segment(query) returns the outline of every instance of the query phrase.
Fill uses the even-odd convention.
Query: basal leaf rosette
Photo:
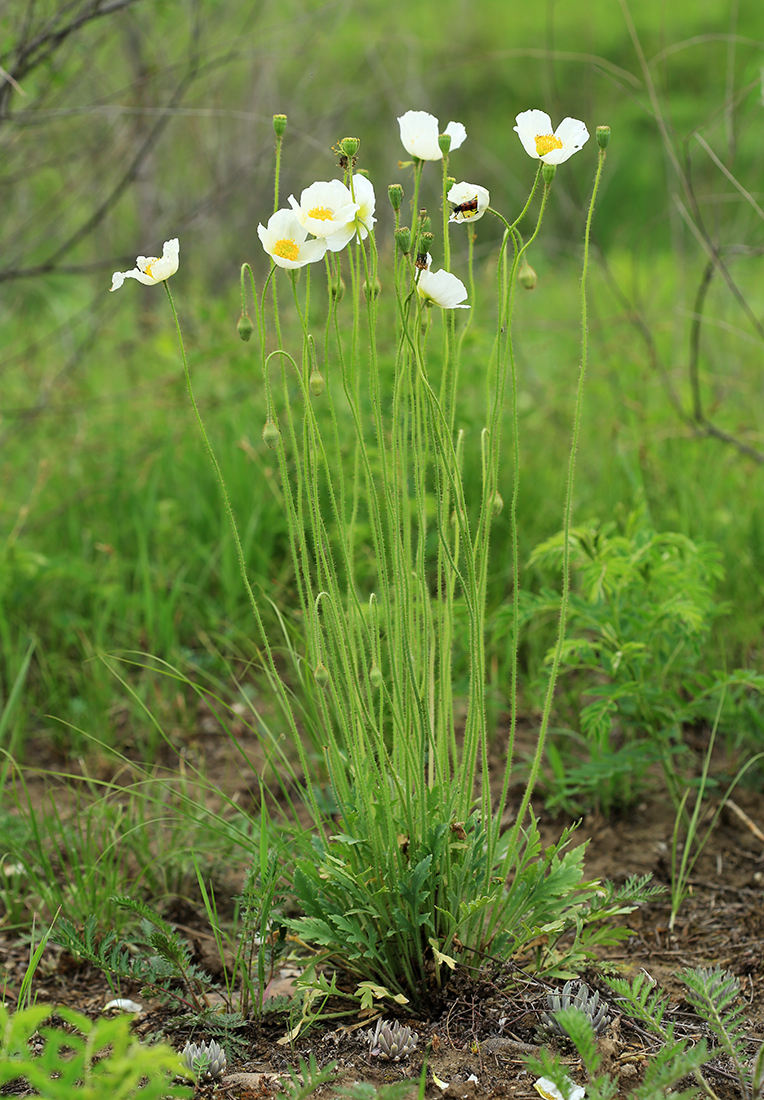
[[[306,231],[326,241],[326,248],[331,251],[339,251],[347,245],[356,232],[355,220],[359,209],[359,202],[354,202],[350,190],[339,180],[315,182],[301,192],[299,204],[293,196],[288,197],[294,213]]]
[[[516,131],[525,150],[532,158],[540,160],[547,164],[558,165],[566,161],[588,141],[590,135],[584,123],[571,117],[565,117],[554,132],[550,116],[541,110],[534,109],[523,112],[516,117]]]
[[[439,121],[435,116],[423,111],[409,111],[398,118],[401,140],[408,153],[421,160],[441,160],[443,155],[438,142],[439,130]],[[451,137],[450,151],[454,151],[462,145],[467,135],[466,130],[462,123],[451,121],[443,132]]]
[[[274,213],[269,219],[267,226],[258,225],[258,234],[264,249],[278,266],[288,269],[296,269],[323,258],[327,249],[326,239],[307,240],[308,232],[293,210],[282,208]]]
[[[138,256],[136,262],[136,268],[126,272],[115,272],[112,277],[111,291],[119,289],[123,284],[126,278],[134,279],[146,285],[152,285],[164,281],[177,272],[179,264],[179,241],[176,237],[164,242],[162,257],[152,257]]]
[[[488,190],[479,185],[463,182],[453,184],[447,195],[448,201],[454,205],[448,222],[475,221],[483,216],[490,203],[490,196]]]

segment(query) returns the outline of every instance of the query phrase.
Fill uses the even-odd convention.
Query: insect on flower
[[[478,199],[477,196],[468,201],[453,205],[451,210],[452,215],[462,215],[464,219],[474,216],[478,210]]]

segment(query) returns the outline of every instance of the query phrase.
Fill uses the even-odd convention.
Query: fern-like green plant
[[[171,1077],[185,1075],[178,1055],[168,1044],[144,1045],[130,1032],[130,1020],[124,1016],[94,1021],[72,1010],[60,1008],[54,1013],[66,1023],[69,1029],[41,1026],[51,1015],[51,1006],[37,1005],[12,1014],[0,1004],[0,1086],[25,1080],[40,1100],[105,1100],[163,1100],[167,1098],[189,1098],[193,1096],[192,1088],[170,1084]],[[41,1054],[33,1056],[28,1043],[37,1033],[45,1039]]]
[[[702,967],[686,968],[682,973],[682,979],[688,987],[688,999],[698,1013],[708,1024],[722,1049],[732,1064],[739,1082],[744,1100],[757,1100],[764,1095],[764,1044],[760,1045],[758,1052],[751,1065],[748,1055],[748,1039],[744,1026],[744,1009],[738,998],[740,991],[740,982],[735,975],[717,966],[711,970]]]
[[[66,918],[59,918],[51,938],[75,956],[81,957],[118,981],[135,983],[186,1009],[199,1013],[209,1007],[206,991],[216,988],[210,976],[192,962],[189,946],[167,922],[142,901],[124,896],[117,896],[111,900],[120,908],[131,910],[141,918],[140,930],[135,938],[145,950],[136,955],[130,950],[133,945],[119,940],[113,931],[99,939],[97,921],[94,915],[88,917],[81,932]]]

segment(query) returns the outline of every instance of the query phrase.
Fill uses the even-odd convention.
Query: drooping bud
[[[552,182],[556,173],[556,165],[547,163],[543,163],[542,170],[542,174],[544,182],[548,187]]]
[[[404,192],[402,186],[396,183],[388,185],[388,194],[390,203],[394,211],[398,211],[401,206]]]
[[[519,270],[517,278],[521,286],[527,290],[531,290],[535,289],[537,282],[537,275],[534,269],[524,260]]]
[[[274,420],[269,418],[265,424],[262,433],[263,440],[270,449],[275,450],[279,447],[280,433],[277,425]]]
[[[346,288],[346,284],[340,275],[337,281],[332,283],[330,288],[332,297],[338,302],[341,301],[344,296]]]
[[[317,685],[323,689],[326,688],[329,683],[330,677],[328,669],[321,663],[319,663],[314,672],[314,677]]]
[[[503,498],[497,489],[494,494],[492,500],[492,511],[494,516],[500,515],[504,506]]]
[[[449,153],[451,145],[451,135],[444,133],[438,136],[438,144],[441,152],[445,157]]]
[[[410,250],[411,244],[411,230],[407,227],[402,227],[395,231],[395,237],[396,243],[402,252],[407,255]]]
[[[248,342],[250,339],[254,330],[254,325],[246,312],[243,312],[237,324],[237,331],[239,336],[244,342]]]
[[[325,381],[323,376],[317,368],[314,368],[311,372],[309,380],[310,389],[314,396],[320,396],[324,389],[325,385]]]
[[[377,665],[373,663],[369,671],[369,678],[372,686],[378,689],[383,685],[383,676],[381,671]]]
[[[273,128],[278,139],[282,138],[285,132],[287,124],[287,116],[284,114],[275,114],[273,117]]]
[[[378,277],[376,275],[370,286],[367,280],[364,281],[363,286],[363,292],[368,302],[370,297],[374,299],[378,298],[381,292],[381,283]]]
[[[610,125],[601,125],[596,127],[596,137],[600,149],[606,149],[609,143],[611,131]]]
[[[339,143],[343,153],[349,158],[353,158],[358,150],[360,143],[360,139],[352,137],[345,137]]]

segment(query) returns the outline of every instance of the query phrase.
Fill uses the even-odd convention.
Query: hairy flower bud
[[[237,324],[237,331],[239,336],[243,341],[248,342],[250,339],[254,330],[254,325],[246,312],[243,312]]]
[[[373,663],[369,671],[369,678],[372,686],[378,689],[383,685],[383,675],[376,663]]]
[[[452,139],[451,135],[447,133],[443,133],[438,136],[438,145],[442,154],[445,156],[449,153]]]
[[[348,158],[354,157],[360,145],[360,139],[353,137],[346,137],[341,140],[339,144],[342,151]]]
[[[556,165],[544,162],[542,168],[542,174],[544,182],[548,187],[552,182],[556,173]]]
[[[325,385],[324,377],[318,369],[314,368],[311,372],[309,382],[310,389],[314,396],[320,396],[324,389]]]
[[[346,284],[340,275],[337,282],[333,282],[330,289],[332,297],[338,302],[341,301],[344,296],[346,288]]]
[[[521,286],[527,290],[532,290],[536,287],[537,281],[537,275],[535,271],[527,262],[523,261],[519,270],[517,278]]]
[[[393,209],[396,211],[400,210],[404,193],[401,185],[396,183],[388,185],[388,192],[389,200]]]
[[[323,689],[329,684],[330,676],[328,669],[320,662],[314,670],[314,677],[317,685]]]
[[[363,287],[363,291],[367,301],[371,298],[374,299],[378,298],[381,291],[381,283],[378,277],[375,277],[370,286],[368,281],[364,280]]]
[[[401,251],[407,255],[410,250],[411,244],[411,230],[407,227],[402,227],[395,231],[395,237],[396,243]]]
[[[287,124],[287,116],[284,114],[274,114],[273,119],[273,125],[276,136],[280,139],[284,135]]]
[[[280,433],[277,425],[273,420],[269,418],[264,425],[262,432],[262,436],[263,440],[268,447],[273,450],[278,448],[280,437]]]
[[[500,515],[504,506],[504,501],[497,489],[494,494],[492,500],[492,511],[494,516]]]
[[[610,126],[606,125],[601,125],[596,127],[596,136],[599,147],[603,150],[606,149],[609,143],[611,131]]]

